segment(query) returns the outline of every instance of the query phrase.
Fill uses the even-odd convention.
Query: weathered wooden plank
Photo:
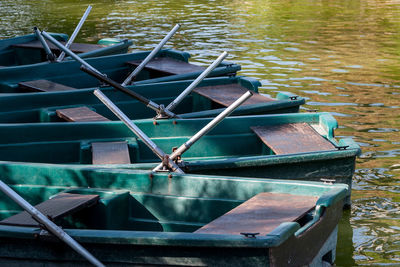
[[[121,141],[123,142],[100,142],[92,143],[92,164],[130,164],[130,160],[129,151],[128,147],[127,142]]]
[[[53,198],[39,204],[34,207],[41,212],[54,220],[68,215],[78,211],[95,204],[99,201],[99,195],[86,195],[65,193],[61,193]],[[38,226],[38,223],[34,220],[30,214],[25,211],[0,221],[0,224],[12,225],[21,226]]]
[[[206,68],[186,62],[170,58],[171,57],[158,57],[151,60],[147,65],[146,63],[145,69],[159,72],[165,75],[169,75],[182,74],[193,72],[206,70],[204,69]],[[141,59],[136,61],[131,61],[125,62],[129,65],[136,67],[143,61]]]
[[[247,91],[249,91],[246,88],[238,84],[229,84],[225,85],[217,85],[194,88],[194,92],[211,100],[217,103],[226,107],[230,105]],[[274,101],[273,99],[264,96],[257,93],[253,93],[253,95],[241,105],[249,105]]]
[[[225,234],[238,235],[241,233],[258,233],[262,236],[267,234],[284,222],[292,222],[297,220],[303,216],[314,207],[318,197],[263,192],[258,194],[227,213],[198,229],[195,233],[210,234]]]
[[[102,48],[105,46],[94,44],[74,43],[68,48],[75,53],[83,53],[88,52]],[[13,44],[12,47],[21,48],[44,49],[42,45],[39,40],[35,40],[30,42],[17,44]],[[59,48],[58,48],[53,44],[48,41],[46,41],[50,48],[53,52],[60,52]],[[65,42],[59,42],[61,43],[65,45]]]
[[[323,137],[310,126],[306,123],[291,123],[289,124],[267,126],[255,126],[251,128],[268,147],[276,154],[288,154],[308,152],[332,150],[336,150],[334,145]]]
[[[18,83],[20,89],[24,91],[35,92],[44,92],[63,91],[67,91],[76,90],[76,88],[71,87],[57,83],[47,80],[45,80],[41,79],[43,80],[39,80],[27,81]]]
[[[83,107],[60,109],[56,110],[56,112],[57,116],[67,121],[74,122],[80,122],[101,121],[110,121],[110,120],[92,110],[87,107],[83,106]]]

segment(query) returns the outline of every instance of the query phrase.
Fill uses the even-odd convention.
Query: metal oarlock
[[[102,75],[101,73],[73,52],[69,49],[67,48],[46,32],[42,30],[41,34],[48,40],[56,46],[61,50],[63,51],[69,56],[83,65],[87,68],[101,75]]]
[[[93,7],[89,5],[82,17],[75,29],[74,31],[67,42],[65,46],[67,48],[69,48],[75,39],[79,32],[81,28],[89,14],[92,8]],[[65,56],[65,52],[63,50],[57,59],[58,63],[59,62],[63,60]]]
[[[10,187],[0,180],[0,190],[2,191],[15,202],[20,206],[27,212],[39,223],[45,227],[45,229],[57,237],[68,245],[74,250],[85,258],[91,263],[96,266],[103,267],[104,265],[98,260],[89,252],[71,237],[59,227],[50,220],[47,217],[34,207],[18,194],[10,188]]]
[[[196,142],[203,136],[206,134],[221,122],[225,117],[229,116],[232,112],[249,98],[254,94],[250,91],[247,91],[238,99],[229,106],[216,117],[211,121],[192,137],[187,141],[183,144],[170,155],[170,160],[175,160],[185,152]],[[164,167],[163,162],[153,169],[153,171],[159,171]]]
[[[175,162],[172,161],[167,154],[162,151],[147,135],[143,132],[109,99],[99,90],[97,89],[93,91],[95,95],[101,101],[132,131],[159,157],[168,167],[172,171],[180,173],[184,173]]]
[[[33,29],[36,36],[42,45],[44,49],[48,60],[52,62],[56,61],[55,60],[55,57],[48,45],[41,34],[38,28],[36,27],[33,28]]]
[[[130,75],[126,78],[122,84],[122,86],[126,86],[130,84],[132,81],[139,73],[145,66],[150,61],[154,58],[154,57],[161,49],[165,44],[178,30],[181,26],[180,24],[176,24],[174,27],[163,39],[150,53]]]

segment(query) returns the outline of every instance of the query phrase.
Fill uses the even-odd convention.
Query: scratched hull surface
[[[0,93],[19,93],[23,92],[17,83],[28,81],[37,80],[46,80],[77,89],[96,87],[100,85],[98,80],[81,71],[80,68],[81,64],[75,61],[68,61],[55,64],[41,63],[32,65],[4,68],[0,68]],[[143,60],[150,52],[133,52],[128,54],[114,55],[87,59],[86,62],[106,75],[110,78],[121,83],[135,67],[126,62]],[[201,74],[202,70],[184,73],[185,74],[170,74],[145,68],[138,75],[135,80],[137,84],[189,79],[193,79]],[[157,53],[156,57],[160,59],[170,59],[176,62],[188,62],[190,55],[185,52],[181,52],[168,49],[164,49]],[[234,74],[241,69],[239,65],[226,62],[223,62],[210,73],[209,77]]]
[[[348,184],[351,188],[356,156],[360,153],[360,147],[349,138],[337,140],[333,137],[334,129],[338,126],[336,121],[329,113],[290,114],[234,117],[227,118],[186,152],[179,163],[186,172],[225,175],[237,175],[251,177],[267,177],[286,179],[301,179],[318,181],[324,179]],[[93,164],[92,143],[125,142],[130,157],[129,161],[134,164],[116,165],[108,165],[108,168],[119,168],[152,169],[159,163],[159,159],[124,125],[120,122],[94,122],[90,123],[50,123],[18,125],[14,124],[0,126],[1,131],[0,160],[27,162],[81,164]],[[250,127],[255,126],[270,126],[294,123],[304,123],[319,131],[319,135],[332,144],[333,148],[329,150],[316,150],[307,152],[284,154],[277,154],[254,133]],[[137,126],[145,133],[163,150],[168,153],[185,142],[211,120],[205,118],[199,119],[162,120],[155,123],[151,120],[136,121]],[[350,203],[349,195],[345,203]]]
[[[0,40],[0,65],[2,70],[9,68],[15,71],[26,69],[26,67],[34,67],[37,63],[46,62],[49,64],[44,50],[40,47],[32,46],[23,46],[23,44],[37,41],[36,35],[32,34]],[[128,51],[128,47],[134,42],[130,41],[114,41],[113,45],[105,46],[87,45],[91,48],[86,48],[82,50],[82,53],[77,52],[81,58],[86,58],[103,56],[117,54],[125,53]],[[57,40],[63,42],[67,42],[69,35],[57,33],[51,33],[51,36]],[[53,51],[57,57],[60,53],[53,50]],[[79,45],[77,44],[73,44],[72,48]],[[18,68],[18,66],[25,66],[25,68]]]
[[[101,115],[111,120],[117,119],[100,100],[99,101],[93,93],[93,88],[89,89],[43,93],[36,93],[16,94],[9,96],[4,96],[0,97],[0,123],[59,122],[63,120],[57,116],[56,110],[85,106],[95,111]],[[290,93],[281,92],[273,99],[267,97],[265,102],[246,105],[238,108],[233,114],[238,115],[281,113],[298,112],[300,105],[305,103],[304,98],[296,96]],[[140,94],[155,102],[166,106],[176,98],[193,80],[188,81],[182,81],[159,83],[148,85],[139,85],[129,86],[128,89]],[[224,106],[197,93],[195,91],[185,98],[183,102],[174,109],[175,113],[184,118],[203,117],[214,117],[222,111]],[[101,88],[102,92],[129,117],[135,119],[151,118],[155,116],[155,112],[138,101],[123,93],[110,88]],[[198,85],[197,88],[203,88],[211,86],[231,86],[233,89],[239,86],[245,90],[245,89],[257,92],[260,84],[257,80],[244,77],[219,77],[217,78],[208,78]]]
[[[311,182],[281,181],[277,180],[211,176],[158,174],[147,171],[137,171],[118,169],[112,171],[100,168],[65,165],[37,164],[21,164],[0,162],[0,178],[34,205],[47,200],[62,193],[69,193],[81,195],[94,194],[100,196],[99,203],[64,218],[57,219],[57,223],[69,234],[106,265],[156,264],[169,265],[207,265],[220,266],[230,264],[245,266],[274,266],[304,264],[321,264],[323,260],[333,263],[335,259],[337,225],[342,213],[342,202],[348,187],[340,184],[332,185]],[[293,197],[302,198],[315,197],[314,208],[295,221],[284,221],[265,235],[249,238],[239,234],[200,234],[197,230],[256,195],[261,193],[271,195],[288,194]],[[38,227],[28,227],[5,225],[0,223],[0,263],[5,264],[23,264],[28,263],[33,266],[44,264],[56,265],[69,264],[87,264],[80,256],[51,236],[43,235]],[[0,194],[1,204],[0,220],[5,219],[21,211],[6,195]],[[280,209],[285,203],[279,203]]]

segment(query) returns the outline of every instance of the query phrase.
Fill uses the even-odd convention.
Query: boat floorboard
[[[292,222],[297,220],[304,216],[309,211],[314,208],[318,197],[310,196],[304,196],[276,193],[264,192],[258,194],[220,217],[200,228],[194,233],[209,234],[223,234],[238,235],[242,233],[258,233],[262,236],[267,234],[284,222]]]
[[[128,147],[127,142],[122,141],[120,142],[100,142],[92,143],[92,160],[93,164],[131,164],[130,159]]]
[[[19,88],[23,91],[34,92],[48,92],[63,91],[67,91],[76,90],[76,88],[71,87],[57,83],[48,80],[40,79],[42,80],[37,80],[21,82],[18,84]]]
[[[246,88],[238,84],[227,84],[225,85],[217,85],[201,87],[195,88],[194,92],[211,100],[217,103],[226,107],[230,105],[245,93],[248,91]],[[274,101],[273,99],[266,97],[257,93],[253,93],[253,95],[241,105],[250,105],[267,102]]]
[[[72,122],[80,122],[101,121],[110,121],[110,120],[92,110],[85,106],[74,108],[60,109],[56,110],[56,112],[57,116],[67,121]]]
[[[162,73],[166,75],[170,75],[183,74],[193,72],[202,71],[206,68],[186,62],[170,58],[171,57],[158,57],[153,59],[147,64],[146,63],[145,69],[156,71]],[[141,59],[136,61],[131,61],[125,62],[129,65],[136,67],[143,61]]]
[[[323,137],[310,126],[306,123],[289,123],[289,124],[262,126],[253,126],[251,128],[264,143],[276,154],[288,154],[310,152],[332,150],[336,150],[334,145]]]
[[[72,43],[70,47],[69,48],[72,52],[77,53],[84,53],[96,50],[101,48],[105,46],[94,44],[76,43]],[[40,41],[38,40],[34,40],[34,41],[23,43],[18,44],[14,44],[11,46],[18,48],[26,48],[39,49],[43,49],[43,47]],[[60,52],[59,48],[57,47],[53,44],[48,41],[46,41],[49,46],[51,50]],[[61,42],[61,43],[65,45],[65,42]]]
[[[78,211],[95,204],[99,201],[99,195],[87,195],[64,193],[62,193],[50,199],[35,206],[41,213],[53,220],[63,217]],[[28,212],[24,211],[1,221],[0,220],[0,224],[20,226],[38,226],[39,224]]]

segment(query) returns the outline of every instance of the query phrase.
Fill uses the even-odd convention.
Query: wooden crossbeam
[[[228,84],[224,85],[217,85],[194,88],[194,92],[211,100],[217,103],[226,107],[230,105],[247,91],[249,90],[238,84]],[[274,101],[273,99],[264,96],[257,93],[253,93],[253,95],[241,105],[249,105]]]
[[[98,195],[86,195],[66,193],[62,193],[50,199],[35,206],[40,212],[49,217],[53,220],[55,220],[96,204],[100,199]],[[38,223],[34,220],[30,214],[25,211],[0,221],[0,224],[20,226],[38,226]]]
[[[92,143],[92,164],[129,164],[131,163],[129,154],[129,150],[127,142],[123,141],[124,142],[100,142]]]
[[[82,107],[62,109],[60,109],[56,110],[56,112],[57,116],[67,121],[72,122],[81,122],[102,121],[110,121],[110,120],[85,106]]]
[[[292,222],[297,220],[304,216],[309,211],[314,208],[318,197],[308,196],[301,196],[288,194],[284,194],[264,192],[258,194],[227,213],[198,229],[195,233],[208,234],[223,234],[238,235],[241,233],[258,233],[262,236],[267,234],[284,222]]]
[[[67,86],[57,83],[51,81],[45,80],[41,79],[43,80],[39,80],[27,81],[18,83],[19,87],[22,91],[35,92],[46,92],[63,91],[67,91],[76,90],[76,88],[71,87]]]
[[[158,72],[167,75],[183,74],[198,71],[202,72],[206,69],[203,67],[186,62],[178,60],[168,57],[158,57],[151,60],[145,67],[145,69]],[[125,63],[127,64],[136,67],[141,63],[141,59],[136,61],[129,61]]]
[[[251,128],[266,145],[276,154],[288,154],[319,151],[336,150],[334,145],[323,137],[310,126],[306,123],[289,123],[291,124],[286,124],[266,126],[256,126]]]

